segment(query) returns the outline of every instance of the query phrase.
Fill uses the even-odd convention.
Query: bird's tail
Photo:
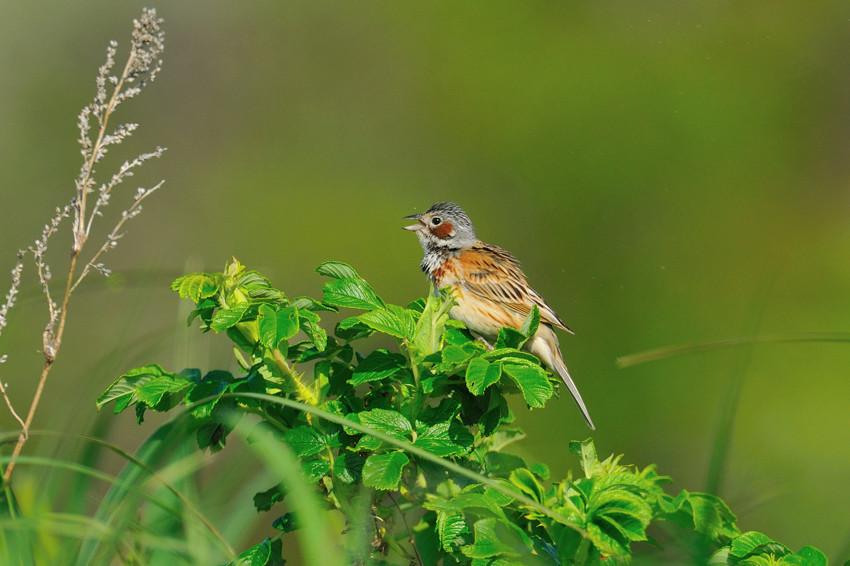
[[[579,392],[570,375],[559,350],[556,345],[554,354],[551,361],[551,367],[559,374],[573,398],[589,428],[596,430],[588,411]]]

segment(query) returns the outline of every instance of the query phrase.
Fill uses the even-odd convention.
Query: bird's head
[[[434,249],[461,249],[469,246],[477,241],[475,230],[469,217],[457,204],[449,202],[438,202],[423,213],[404,217],[406,219],[415,219],[417,223],[403,228],[417,234],[421,244],[426,251]]]

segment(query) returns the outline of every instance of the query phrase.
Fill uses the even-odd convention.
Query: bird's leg
[[[494,346],[489,343],[485,338],[481,336],[477,336],[474,341],[479,341],[484,344],[484,345],[488,352],[490,352],[494,350]]]

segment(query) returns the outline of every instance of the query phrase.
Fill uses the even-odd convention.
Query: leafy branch
[[[199,320],[201,331],[227,334],[244,373],[187,369],[175,374],[155,364],[132,370],[119,377],[96,402],[99,408],[113,402],[116,414],[132,406],[141,424],[147,410],[166,411],[181,405],[201,450],[220,451],[241,419],[250,419],[255,441],[285,444],[300,461],[302,477],[334,508],[345,514],[353,531],[366,532],[367,548],[352,542],[348,545],[350,563],[364,563],[380,559],[415,564],[467,564],[486,566],[521,564],[627,564],[637,543],[659,546],[646,529],[660,520],[693,533],[716,553],[712,559],[719,564],[755,564],[769,556],[788,564],[820,565],[822,554],[808,546],[795,553],[768,543],[741,551],[742,535],[731,510],[717,496],[684,490],[673,496],[663,488],[672,481],[649,466],[642,469],[621,464],[621,457],[599,458],[592,440],[571,442],[570,449],[580,459],[581,473],[555,482],[544,464],[530,464],[503,449],[525,435],[511,426],[514,418],[506,397],[519,394],[530,409],[541,408],[556,392],[557,379],[549,374],[537,358],[521,349],[540,323],[536,308],[520,329],[503,328],[492,349],[475,339],[461,323],[447,317],[454,303],[451,288],[404,306],[387,304],[353,268],[340,262],[325,262],[315,270],[327,278],[321,300],[308,297],[289,298],[260,274],[234,260],[220,273],[193,273],[174,280],[172,289],[195,304],[188,323]],[[239,563],[257,566],[279,563],[279,534],[241,553]],[[277,484],[253,497],[258,512],[268,512],[288,496],[286,485]],[[359,341],[379,333],[396,340],[397,351],[357,349]],[[331,333],[322,327],[320,312],[361,311],[339,321]],[[284,533],[297,528],[300,520],[288,512],[271,522]],[[353,501],[367,500],[369,515],[364,520]]]

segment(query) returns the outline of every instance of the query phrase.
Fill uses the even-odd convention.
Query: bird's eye
[[[439,225],[442,221],[442,219],[438,217],[434,217],[431,222],[433,226],[435,226]]]

